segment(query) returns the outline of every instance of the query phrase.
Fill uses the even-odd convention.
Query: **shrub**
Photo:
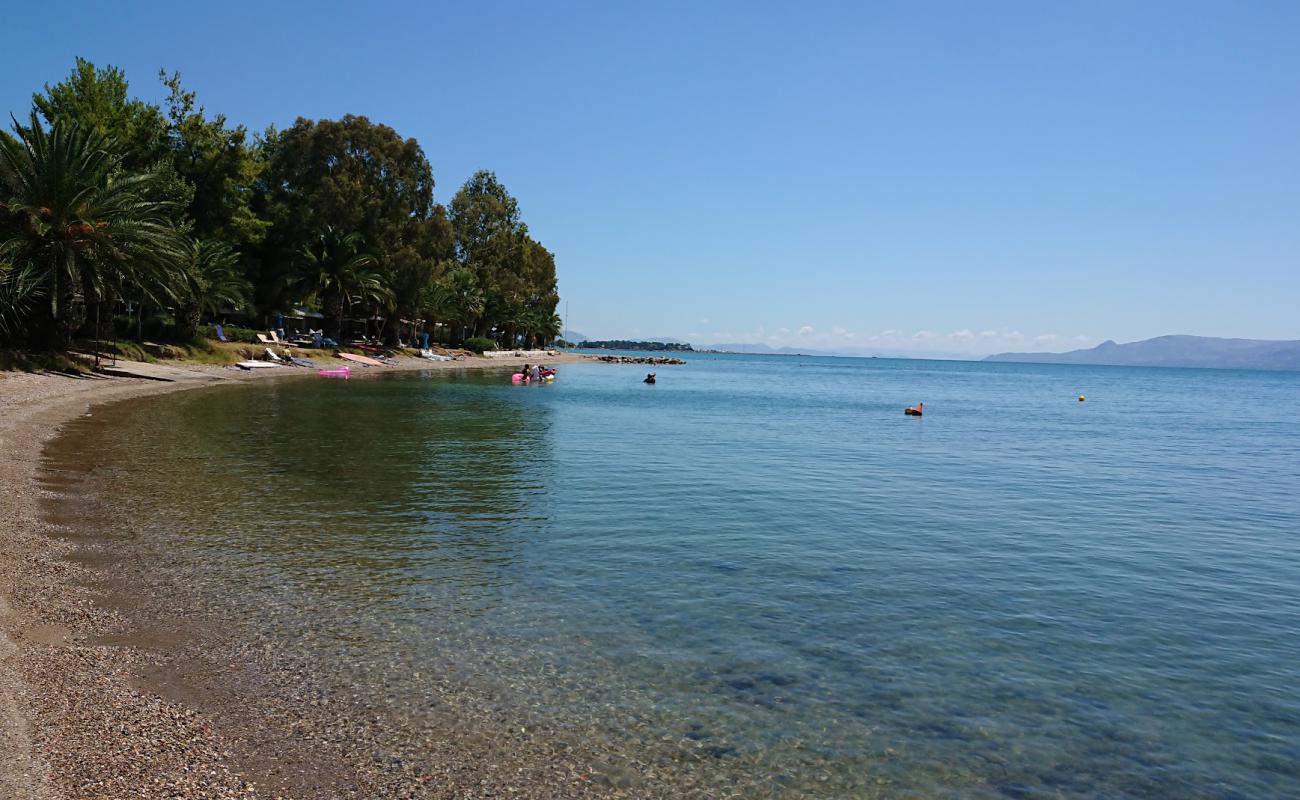
[[[496,342],[492,339],[487,337],[471,337],[465,341],[465,348],[476,353],[482,353],[488,351],[495,351],[497,348]]]
[[[229,325],[223,325],[223,331],[228,341],[237,343],[260,344],[256,334],[266,332]],[[198,330],[201,336],[213,340],[217,339],[215,325],[201,325]]]

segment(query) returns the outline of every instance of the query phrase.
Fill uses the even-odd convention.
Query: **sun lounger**
[[[369,366],[383,366],[384,362],[378,360],[373,358],[347,353],[338,353],[337,356],[342,359],[344,359]]]
[[[218,341],[223,342],[229,342],[224,332],[223,328],[221,324],[215,324],[215,330]]]

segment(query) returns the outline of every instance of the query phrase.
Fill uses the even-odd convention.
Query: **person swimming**
[[[644,379],[644,383],[649,384],[656,384],[656,374],[652,372],[647,374],[646,378]]]
[[[541,367],[537,364],[533,364],[528,374],[532,381],[539,381],[541,377]]]
[[[914,416],[923,416],[923,403],[919,402],[916,406],[905,408],[905,415]]]

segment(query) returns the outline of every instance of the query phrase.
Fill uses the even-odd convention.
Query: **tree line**
[[[605,349],[631,351],[695,352],[689,343],[672,343],[632,340],[585,340],[577,346],[584,349]]]
[[[304,308],[317,315],[326,334],[339,339],[347,321],[359,319],[389,342],[424,331],[455,345],[470,337],[489,337],[504,346],[542,344],[560,335],[555,256],[530,235],[515,199],[489,170],[475,173],[445,206],[435,201],[432,168],[419,143],[363,116],[347,115],[337,120],[298,119],[289,127],[253,135],[221,114],[209,114],[176,73],[158,75],[169,93],[161,105],[133,98],[123,71],[79,59],[68,78],[35,94],[28,114],[11,116],[12,132],[0,131],[0,345],[65,350],[76,337],[95,335],[125,318],[169,316],[179,338],[195,338],[204,318],[233,313],[267,324],[274,315]]]

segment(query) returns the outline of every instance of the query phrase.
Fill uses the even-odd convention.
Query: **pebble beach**
[[[102,565],[78,556],[78,541],[62,534],[57,507],[64,496],[60,475],[47,468],[46,449],[68,421],[90,413],[103,404],[234,381],[314,378],[310,371],[285,369],[239,372],[215,367],[189,366],[184,377],[171,381],[0,372],[0,554],[0,743],[0,797],[16,800],[60,800],[76,798],[415,797],[463,796],[463,787],[478,783],[479,762],[458,757],[474,750],[454,747],[440,754],[442,775],[409,774],[392,760],[358,756],[362,748],[331,746],[329,736],[293,736],[299,743],[274,751],[288,765],[251,765],[249,754],[259,750],[254,736],[230,737],[230,728],[214,724],[213,706],[234,698],[179,698],[164,691],[147,648],[123,634],[130,627],[122,609],[102,601],[97,574]],[[586,795],[584,777],[575,773],[535,782],[537,789],[496,787],[510,796],[562,797]],[[397,370],[449,370],[511,366],[513,358],[434,363],[402,358],[393,366],[358,371],[357,377]],[[297,719],[295,731],[324,723],[327,715],[315,714]],[[558,364],[584,361],[583,355],[564,355],[546,360]],[[270,723],[255,733],[275,739],[283,734]],[[277,713],[263,704],[257,713]],[[480,741],[481,755],[493,749]],[[497,792],[483,780],[486,795]]]

